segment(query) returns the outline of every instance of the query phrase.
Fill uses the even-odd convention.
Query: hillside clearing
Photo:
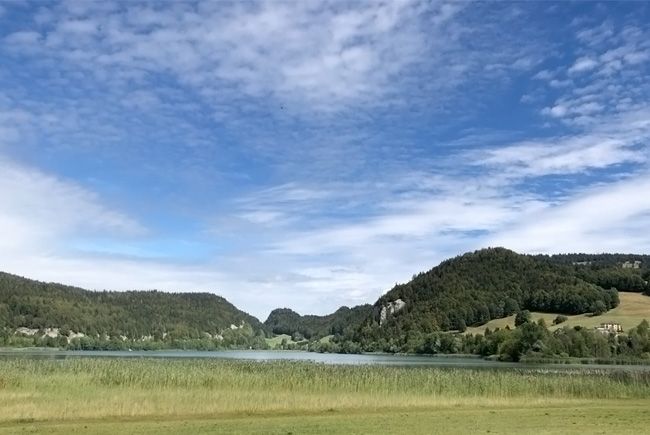
[[[624,330],[628,330],[636,326],[644,319],[650,320],[650,297],[639,293],[631,293],[619,292],[620,303],[619,306],[599,316],[593,316],[586,314],[567,316],[568,320],[560,325],[551,324],[558,314],[534,312],[530,314],[534,321],[543,318],[551,331],[566,326],[580,326],[588,328],[593,328],[598,326],[602,323],[611,322],[621,324]],[[474,334],[482,334],[487,327],[493,330],[497,328],[514,327],[514,321],[515,315],[507,317],[493,320],[483,325],[476,327],[468,327],[466,332]]]

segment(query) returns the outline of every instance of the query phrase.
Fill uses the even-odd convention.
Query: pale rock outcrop
[[[406,304],[403,300],[397,299],[396,301],[390,302],[383,306],[380,312],[380,327],[384,324],[387,319],[389,315],[393,315],[403,309]]]
[[[44,336],[47,337],[54,338],[58,338],[60,334],[59,329],[60,328],[47,328],[46,327]]]
[[[85,337],[85,334],[81,333],[76,333],[71,331],[68,336],[68,343],[70,343],[72,339],[77,338],[81,338]]]
[[[15,333],[18,334],[28,336],[35,336],[38,331],[38,329],[35,329],[23,327],[20,327],[16,329]]]
[[[242,320],[239,326],[232,324],[230,325],[230,329],[233,330],[244,328],[245,324],[245,322],[246,321]]]

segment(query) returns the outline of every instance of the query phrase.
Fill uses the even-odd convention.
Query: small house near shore
[[[622,264],[622,268],[627,269],[640,269],[642,264],[642,262],[640,261],[627,261]]]
[[[598,331],[604,333],[612,333],[616,334],[624,332],[622,326],[618,323],[609,322],[607,323],[601,323],[601,325],[595,329]]]

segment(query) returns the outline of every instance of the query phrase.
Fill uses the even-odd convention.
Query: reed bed
[[[371,366],[335,366],[301,362],[253,362],[216,360],[92,359],[81,358],[60,360],[13,359],[0,361],[0,422],[15,421],[89,419],[117,417],[160,416],[166,417],[200,415],[204,416],[267,413],[289,414],[309,412],[315,413],[336,410],[373,412],[385,409],[425,409],[468,406],[475,407],[495,406],[500,407],[574,404],[602,399],[650,399],[650,373],[642,371],[548,370],[482,370],[438,368],[410,368]]]

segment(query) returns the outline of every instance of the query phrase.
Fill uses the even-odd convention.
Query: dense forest
[[[309,315],[302,316],[292,310],[287,308],[273,310],[267,319],[264,323],[274,334],[290,334],[295,341],[299,341],[303,339],[316,339],[331,335],[348,335],[353,333],[368,316],[372,313],[373,309],[372,305],[367,304],[350,308],[343,306],[333,313],[325,316]]]
[[[61,343],[68,341],[61,338],[75,336],[77,346],[98,346],[97,341],[113,341],[112,347],[125,342],[155,342],[182,345],[190,340],[204,340],[246,345],[249,341],[259,343],[265,334],[265,327],[254,317],[242,312],[223,298],[209,293],[170,293],[154,291],[98,292],[57,284],[40,282],[0,272],[0,337],[11,335],[19,328],[32,329],[26,333],[39,337],[44,335],[44,331],[54,329],[59,330],[50,334]]]

